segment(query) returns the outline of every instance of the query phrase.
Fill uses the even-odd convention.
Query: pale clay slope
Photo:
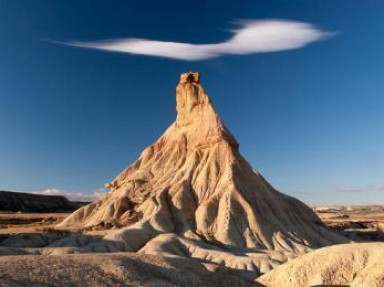
[[[16,287],[20,286],[31,287],[48,287],[53,286],[57,287],[76,286],[92,287],[105,286],[115,287],[120,286],[146,286],[150,287],[159,286],[189,286],[193,287],[208,286],[238,287],[253,286],[250,282],[230,274],[225,268],[207,264],[201,264],[191,259],[175,257],[167,257],[151,255],[138,255],[130,253],[116,253],[112,254],[78,254],[74,255],[48,256],[41,255],[37,256],[2,256],[0,262],[0,287]]]
[[[239,153],[238,144],[215,111],[210,98],[202,89],[198,73],[188,73],[182,75],[176,90],[176,101],[177,119],[154,144],[144,150],[137,161],[117,176],[109,186],[110,190],[101,200],[81,208],[66,219],[59,227],[89,227],[105,222],[117,222],[127,227],[112,232],[99,242],[83,247],[86,252],[114,251],[155,252],[150,240],[154,240],[164,249],[173,250],[183,246],[184,250],[190,250],[203,243],[202,251],[198,253],[197,258],[210,261],[211,248],[223,253],[218,257],[227,257],[228,251],[239,255],[233,255],[236,260],[218,260],[229,267],[242,270],[257,269],[262,265],[263,272],[269,271],[275,264],[295,255],[304,253],[312,249],[346,241],[345,239],[327,230],[312,210],[300,201],[276,191],[259,173],[255,171]],[[260,251],[269,255],[260,256]],[[279,260],[265,258],[270,256]]]
[[[284,264],[256,280],[264,286],[273,287],[296,287],[319,286],[339,286],[362,287],[380,287],[384,286],[384,243],[364,243],[352,244],[353,243],[333,246],[316,250]]]

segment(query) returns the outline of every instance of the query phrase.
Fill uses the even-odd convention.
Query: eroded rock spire
[[[104,242],[117,242],[121,244],[119,248],[129,251],[155,252],[167,250],[173,254],[179,252],[200,252],[192,256],[208,257],[210,247],[202,247],[201,243],[245,250],[260,250],[294,254],[298,254],[313,248],[344,241],[341,237],[327,230],[311,209],[301,202],[277,191],[239,154],[237,142],[225,126],[214,109],[210,97],[203,91],[199,73],[182,74],[176,89],[176,101],[177,119],[155,143],[146,148],[135,162],[116,177],[110,185],[111,191],[98,201],[80,209],[66,219],[60,226],[72,226],[89,227],[108,222],[117,226],[125,226],[107,235]],[[215,258],[231,267],[231,261],[227,255],[216,252]],[[259,255],[250,261],[256,266],[262,265]],[[94,245],[91,249],[99,250],[101,245]]]

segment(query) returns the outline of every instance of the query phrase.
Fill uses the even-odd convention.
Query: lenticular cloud
[[[274,52],[301,48],[312,42],[318,41],[330,35],[331,33],[322,31],[310,24],[306,23],[281,20],[266,20],[262,21],[244,21],[239,29],[233,31],[232,37],[226,41],[220,43],[208,44],[196,44],[172,42],[133,38],[109,40],[105,40],[98,42],[71,42],[66,44],[73,46],[108,51],[168,58],[181,60],[196,61],[203,60],[228,55],[241,55],[270,52]]]

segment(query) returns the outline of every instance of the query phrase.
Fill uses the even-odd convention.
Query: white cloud
[[[369,186],[365,186],[351,187],[347,187],[341,188],[337,191],[342,192],[358,193],[361,192],[379,192],[384,191],[384,185],[373,185]]]
[[[104,189],[100,189],[91,193],[71,192],[66,191],[54,188],[50,188],[45,190],[39,191],[33,191],[29,193],[48,195],[61,195],[66,197],[71,201],[77,201],[90,202],[94,201],[98,199],[104,194],[105,194],[105,190]]]
[[[232,31],[233,35],[229,40],[220,43],[212,44],[196,44],[171,42],[132,38],[124,39],[107,40],[96,42],[70,42],[66,44],[71,46],[116,52],[169,58],[181,60],[196,61],[208,59],[226,55],[240,55],[270,52],[274,52],[301,48],[311,43],[325,38],[333,34],[331,33],[322,31],[310,24],[306,23],[283,20],[266,20],[262,21],[243,21],[239,29]]]

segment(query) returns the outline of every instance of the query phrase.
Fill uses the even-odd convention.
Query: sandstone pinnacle
[[[110,191],[99,200],[80,209],[68,217],[60,226],[70,226],[89,227],[108,222],[114,222],[124,227],[108,235],[108,239],[123,242],[125,250],[137,251],[154,238],[165,234],[175,236],[179,239],[202,240],[209,244],[250,249],[271,250],[296,254],[312,248],[343,242],[343,238],[329,231],[311,209],[298,200],[275,190],[240,154],[238,143],[223,123],[213,106],[210,98],[202,87],[199,73],[191,73],[182,74],[176,89],[176,102],[177,118],[157,141],[145,149],[134,163],[124,170],[108,185]]]

